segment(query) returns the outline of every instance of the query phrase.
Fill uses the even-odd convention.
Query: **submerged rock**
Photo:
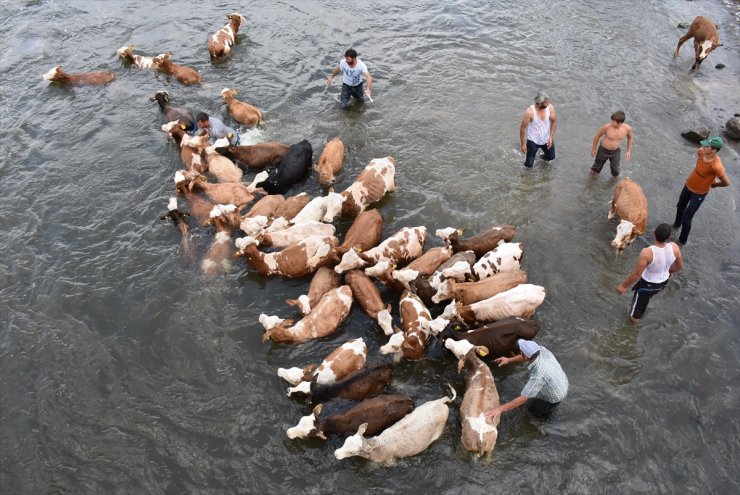
[[[736,116],[727,121],[725,125],[725,132],[727,136],[731,138],[736,140],[740,140],[740,117]]]
[[[705,128],[697,128],[692,130],[688,130],[681,133],[682,136],[691,142],[698,143],[702,140],[707,139],[710,133],[709,129]]]

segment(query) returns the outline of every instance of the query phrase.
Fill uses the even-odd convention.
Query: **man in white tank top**
[[[533,166],[538,148],[544,151],[542,159],[549,161],[555,158],[554,134],[556,129],[556,116],[554,107],[550,102],[549,97],[545,94],[540,92],[534,98],[535,104],[527,108],[524,114],[520,127],[520,139],[522,152],[526,154],[524,166],[530,168]]]
[[[662,290],[667,285],[671,275],[682,269],[683,263],[681,252],[677,244],[670,242],[671,232],[671,225],[662,223],[654,231],[655,244],[641,250],[635,270],[617,287],[617,291],[621,296],[630,284],[637,282],[632,288],[634,292],[630,313],[630,320],[637,323],[645,312],[650,298]]]

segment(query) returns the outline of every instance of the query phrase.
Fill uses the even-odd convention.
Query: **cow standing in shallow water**
[[[629,178],[624,178],[616,185],[608,217],[610,221],[616,214],[620,219],[615,238],[611,241],[611,246],[617,249],[617,254],[634,242],[635,238],[645,233],[648,216],[648,205],[647,200],[640,186]]]
[[[90,84],[94,85],[101,84],[106,84],[116,79],[115,73],[101,71],[96,71],[74,74],[67,73],[63,71],[61,65],[58,65],[47,73],[42,77],[46,80],[63,84]]]
[[[679,39],[674,53],[674,57],[678,56],[682,44],[693,37],[694,39],[695,61],[690,71],[695,70],[709,54],[717,47],[722,46],[718,40],[718,33],[715,25],[708,18],[701,16],[697,16],[693,21],[687,33]]]

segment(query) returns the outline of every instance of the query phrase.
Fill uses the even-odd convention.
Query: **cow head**
[[[45,74],[44,73],[43,79],[50,81],[56,81],[60,79],[63,74],[63,72],[61,68],[61,65],[57,65],[52,69]]]
[[[324,204],[326,211],[322,220],[324,222],[331,223],[334,219],[334,218],[340,214],[342,210],[342,205],[345,201],[345,197],[337,193],[331,192],[325,197]]]
[[[703,61],[712,51],[722,45],[715,41],[709,40],[705,40],[699,44],[698,49],[698,53],[697,58],[699,62]]]
[[[633,242],[636,236],[634,231],[636,226],[632,222],[622,219],[617,227],[616,235],[610,245],[619,251],[623,250]]]
[[[311,415],[305,416],[301,418],[298,425],[287,430],[287,434],[290,439],[301,438],[307,438],[311,436],[318,436],[324,439],[326,439],[323,433],[316,428],[316,420],[321,411],[323,406],[322,404],[318,404],[314,409]]]
[[[358,455],[362,453],[366,444],[366,441],[363,436],[366,430],[368,425],[367,423],[363,423],[358,429],[357,433],[347,438],[343,446],[334,452],[335,457],[339,460],[349,457]]]

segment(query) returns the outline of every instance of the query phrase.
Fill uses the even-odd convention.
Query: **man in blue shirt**
[[[569,384],[568,380],[560,365],[554,356],[549,350],[533,341],[518,339],[518,344],[521,354],[512,358],[502,357],[494,360],[500,366],[512,363],[527,362],[530,373],[529,380],[518,397],[504,404],[486,411],[485,416],[490,417],[497,416],[504,412],[517,408],[529,401],[529,411],[536,416],[547,416],[567,395]]]
[[[345,57],[333,71],[327,80],[327,85],[332,85],[335,76],[342,72],[342,79],[343,83],[340,100],[341,108],[348,108],[351,96],[362,102],[364,98],[363,94],[371,95],[372,78],[365,64],[357,58],[357,52],[353,49],[348,49],[345,53]],[[363,93],[363,75],[367,82],[367,89]]]
[[[239,135],[235,130],[225,125],[219,118],[211,117],[204,112],[200,112],[196,117],[197,123],[193,130],[193,135],[198,135],[201,130],[205,130],[209,137],[216,139],[219,139],[224,137],[228,138],[231,145],[239,145]]]

